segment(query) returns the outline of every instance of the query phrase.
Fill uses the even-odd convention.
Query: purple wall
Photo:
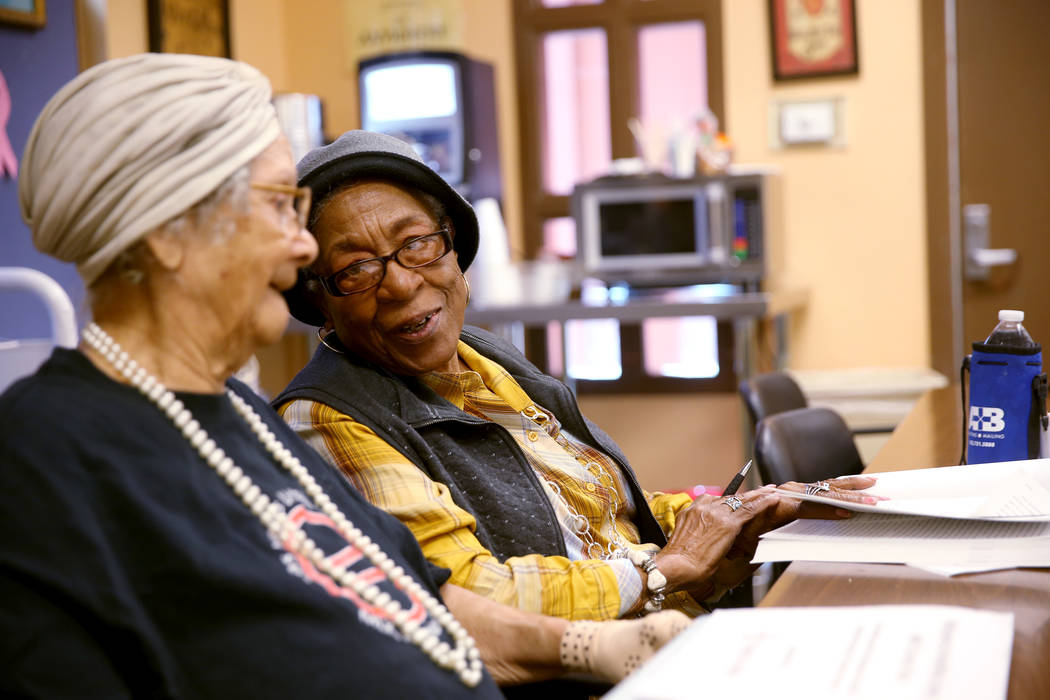
[[[47,24],[43,29],[35,30],[0,24],[0,66],[11,94],[12,112],[6,129],[13,149],[20,161],[32,124],[49,98],[78,72],[77,41],[73,0],[50,0],[47,4]],[[16,180],[0,175],[0,266],[24,266],[38,269],[54,278],[70,295],[81,324],[87,318],[87,311],[84,307],[84,289],[73,265],[60,262],[35,250],[28,227],[23,223],[19,209]],[[0,295],[0,338],[50,338],[51,332],[45,306],[33,294],[3,291]]]

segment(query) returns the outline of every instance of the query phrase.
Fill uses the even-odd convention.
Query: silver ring
[[[734,496],[729,496],[724,499],[723,503],[729,507],[734,512],[740,508],[744,503],[738,498]]]
[[[805,490],[806,495],[813,495],[825,492],[830,491],[830,484],[826,481],[820,481],[813,484],[807,484]]]

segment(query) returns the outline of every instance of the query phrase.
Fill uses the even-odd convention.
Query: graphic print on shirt
[[[397,586],[337,529],[334,522],[324,513],[314,509],[305,495],[293,489],[284,489],[276,497],[288,507],[287,517],[294,523],[325,553],[325,562],[332,567],[339,566],[358,575],[364,583],[377,586],[400,604],[407,619],[440,634],[442,630],[436,620],[429,619],[421,600],[415,595]],[[407,641],[385,609],[371,604],[351,589],[340,585],[329,575],[315,566],[313,562],[295,549],[290,537],[282,541],[271,534],[271,545],[282,553],[279,558],[289,573],[308,584],[320,586],[330,596],[343,599],[354,605],[362,623],[401,641]]]

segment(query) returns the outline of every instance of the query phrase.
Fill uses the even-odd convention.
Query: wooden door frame
[[[961,210],[959,177],[958,92],[956,49],[956,0],[943,0],[943,2],[921,2],[924,110],[926,223],[928,279],[928,312],[930,320],[929,350],[931,367],[952,379],[956,378],[964,353],[963,328]]]

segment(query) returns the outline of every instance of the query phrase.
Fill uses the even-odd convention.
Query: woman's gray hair
[[[248,198],[250,187],[249,179],[251,164],[245,164],[238,169],[210,194],[189,209],[162,225],[161,229],[180,236],[188,230],[209,234],[217,241],[223,240],[236,230],[237,219],[248,212],[249,207]],[[231,215],[219,218],[214,215],[224,204],[229,206]]]
[[[223,240],[235,231],[240,217],[248,212],[249,206],[250,177],[251,165],[245,164],[237,169],[210,194],[180,214],[161,225],[157,230],[182,237],[195,232],[217,242]],[[140,239],[120,253],[96,282],[87,289],[91,302],[98,301],[98,289],[107,286],[108,282],[118,279],[131,284],[140,284],[148,274],[148,248],[144,239]],[[228,208],[228,216],[215,216],[224,207]]]

